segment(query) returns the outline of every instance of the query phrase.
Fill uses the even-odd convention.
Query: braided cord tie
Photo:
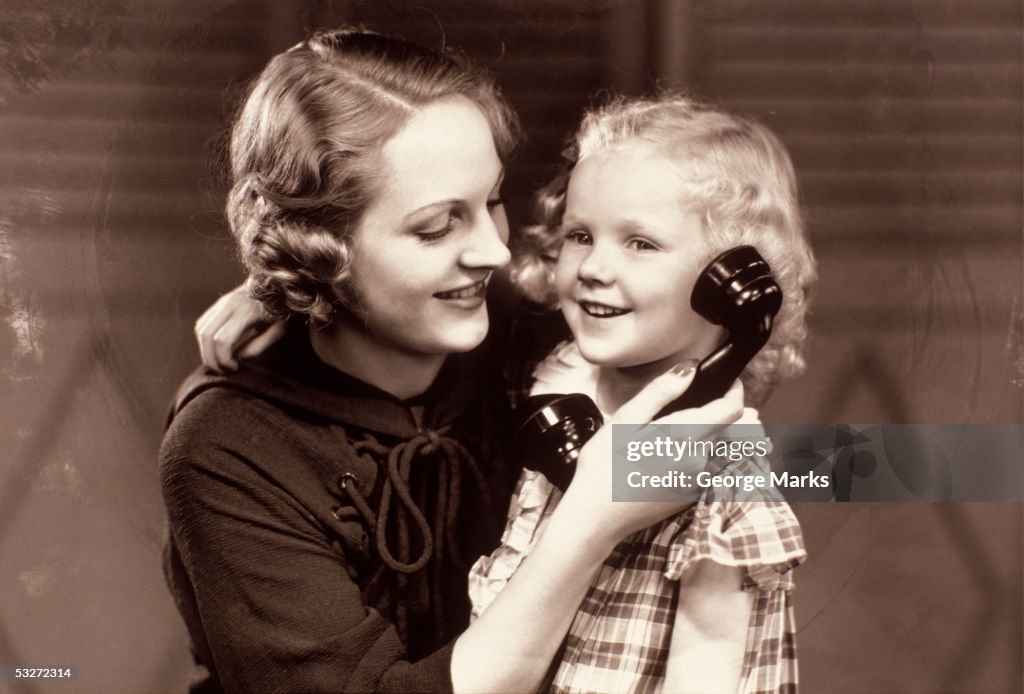
[[[489,486],[478,462],[466,447],[447,435],[450,425],[435,430],[422,431],[410,439],[391,447],[382,444],[369,434],[352,445],[357,453],[386,460],[386,474],[381,491],[380,506],[375,515],[355,484],[346,483],[346,478],[355,478],[350,474],[343,475],[339,487],[350,499],[373,533],[376,549],[383,563],[394,571],[399,595],[407,595],[410,588],[410,576],[423,568],[434,558],[429,580],[430,585],[413,585],[417,589],[429,591],[428,599],[432,609],[437,640],[441,638],[444,621],[442,578],[443,564],[447,553],[458,566],[466,565],[457,541],[455,525],[461,505],[464,469],[468,469],[486,509],[492,507]],[[423,512],[415,503],[409,486],[413,462],[416,458],[434,456],[437,479],[437,500],[432,524],[428,523]],[[403,642],[407,642],[409,618],[405,599],[396,600],[396,625]],[[410,521],[422,539],[422,550],[416,559],[411,558]],[[389,535],[397,542],[397,547],[389,547]],[[395,532],[388,533],[392,523]]]

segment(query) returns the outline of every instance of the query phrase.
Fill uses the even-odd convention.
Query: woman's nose
[[[462,254],[460,260],[465,267],[496,269],[508,264],[511,258],[507,244],[508,232],[504,214],[500,212],[500,216],[485,215],[475,227],[470,235],[469,242]]]

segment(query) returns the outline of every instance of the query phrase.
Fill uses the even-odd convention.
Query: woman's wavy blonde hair
[[[765,126],[680,95],[668,94],[653,98],[619,99],[586,113],[579,128],[563,152],[564,165],[555,178],[535,195],[535,214],[540,223],[525,228],[516,243],[512,272],[515,283],[530,300],[553,307],[557,301],[554,286],[554,267],[562,241],[561,226],[567,190],[574,165],[589,156],[635,139],[657,145],[679,166],[680,174],[679,201],[702,218],[712,251],[704,262],[730,247],[746,244],[754,246],[769,263],[785,297],[769,342],[750,363],[742,376],[748,403],[761,403],[779,380],[797,375],[804,370],[803,348],[810,289],[816,278],[816,262],[806,239],[792,163],[782,143]]]
[[[232,183],[225,211],[246,272],[249,291],[276,318],[303,313],[316,325],[330,324],[339,305],[351,305],[355,293],[348,282],[351,236],[381,184],[381,148],[420,109],[439,100],[461,95],[476,104],[489,122],[499,156],[504,162],[519,143],[520,130],[516,116],[488,74],[453,52],[442,53],[396,38],[348,28],[316,32],[303,42],[273,58],[252,85],[232,128],[229,153]]]

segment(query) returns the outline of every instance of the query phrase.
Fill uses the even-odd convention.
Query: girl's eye
[[[500,197],[496,198],[492,198],[487,201],[487,206],[488,210],[492,211],[498,207],[505,205],[505,200]]]
[[[418,232],[417,237],[424,242],[431,242],[439,240],[446,236],[454,230],[457,220],[455,212],[449,212],[447,221],[444,227],[434,231]]]
[[[565,238],[567,242],[579,245],[590,245],[592,241],[590,234],[582,230],[576,229],[566,231]]]
[[[640,251],[658,250],[658,247],[654,244],[642,238],[633,238],[626,243],[628,249]]]

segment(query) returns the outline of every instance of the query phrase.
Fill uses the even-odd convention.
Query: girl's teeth
[[[629,312],[623,309],[618,309],[602,305],[594,304],[587,302],[581,304],[585,312],[594,317],[608,317],[620,315]]]

